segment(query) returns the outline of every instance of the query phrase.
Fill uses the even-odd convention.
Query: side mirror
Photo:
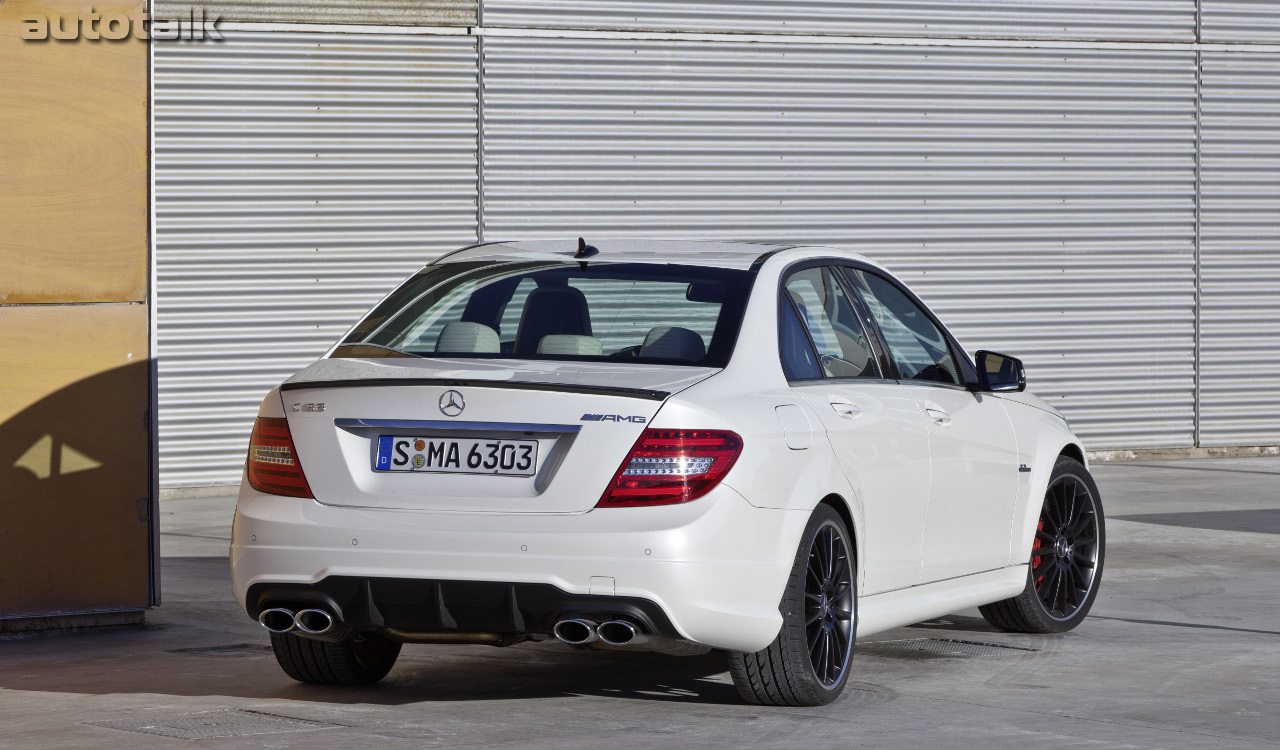
[[[1020,392],[1026,389],[1025,369],[1021,360],[989,351],[977,351],[976,360],[979,382],[979,390],[994,392]]]

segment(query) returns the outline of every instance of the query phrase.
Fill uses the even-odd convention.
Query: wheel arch
[[[830,493],[816,505],[829,505],[839,514],[851,536],[851,543],[855,557],[860,554],[859,531],[855,523],[851,509],[847,501],[840,495],[836,493]]]
[[[1087,467],[1087,461],[1085,452],[1080,444],[1075,442],[1071,442],[1062,447],[1058,455],[1060,457],[1066,456],[1074,459]]]

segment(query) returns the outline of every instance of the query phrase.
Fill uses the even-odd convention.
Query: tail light
[[[737,434],[728,431],[647,429],[633,447],[600,500],[597,507],[626,507],[676,504],[694,500],[709,493],[730,470],[742,450],[742,440]]]
[[[247,476],[250,486],[261,492],[292,497],[314,498],[298,460],[286,419],[259,417],[255,423],[249,446],[247,465]]]

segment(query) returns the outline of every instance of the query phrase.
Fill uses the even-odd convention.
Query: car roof
[[[685,264],[736,269],[749,269],[767,256],[785,251],[790,255],[832,256],[866,260],[863,256],[843,249],[824,247],[746,242],[732,242],[693,240],[660,240],[625,238],[585,238],[588,244],[598,249],[599,253],[589,257],[590,263],[615,262]],[[484,261],[574,260],[580,242],[576,238],[497,242],[470,246],[441,257],[437,262]]]

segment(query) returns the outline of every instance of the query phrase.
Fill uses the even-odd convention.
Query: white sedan
[[[310,683],[370,684],[388,674],[404,643],[511,645],[554,638],[580,648],[646,648],[680,655],[723,649],[743,699],[760,704],[815,705],[834,701],[847,682],[856,638],[978,605],[993,626],[1016,632],[1059,633],[1080,624],[1096,597],[1103,567],[1104,513],[1080,443],[1056,409],[1026,392],[1021,362],[981,350],[972,359],[921,301],[883,268],[858,254],[830,248],[635,240],[585,241],[497,243],[465,248],[429,264],[385,298],[325,356],[266,396],[254,428],[234,525],[231,560],[235,598],[268,629],[280,665],[291,678]]]

